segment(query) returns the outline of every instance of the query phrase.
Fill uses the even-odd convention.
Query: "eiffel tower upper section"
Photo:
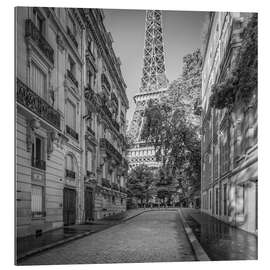
[[[153,146],[141,140],[141,135],[144,125],[145,120],[143,115],[149,100],[159,101],[166,91],[167,91],[169,82],[168,81],[165,74],[165,66],[163,42],[162,19],[162,15],[160,10],[148,10],[146,13],[145,36],[143,71],[139,92],[134,97],[134,99],[136,106],[129,128],[128,135],[132,140],[132,144],[128,150],[128,156],[130,169],[141,164],[145,164],[151,167],[159,167],[159,163],[155,160],[155,152]]]
[[[159,90],[160,88],[164,88],[168,86],[168,81],[165,74],[165,70],[164,51],[163,42],[162,19],[162,15],[160,10],[147,10],[146,13],[145,38],[144,52],[143,75],[142,73],[140,92],[145,92]]]

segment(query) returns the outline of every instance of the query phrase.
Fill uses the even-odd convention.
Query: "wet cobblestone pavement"
[[[153,211],[146,212],[132,219],[101,232],[96,233],[41,253],[28,258],[20,262],[20,265],[34,265],[65,264],[102,263],[161,262],[191,261],[195,260],[195,258],[189,242],[186,236],[177,211]]]
[[[200,212],[200,210],[184,208],[183,207],[182,212],[188,224],[211,260],[254,260],[258,258],[257,251],[257,237],[254,235],[233,227],[222,222],[206,214]]]

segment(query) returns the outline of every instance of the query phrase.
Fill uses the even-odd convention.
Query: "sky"
[[[135,104],[132,97],[137,94],[139,90],[143,66],[143,57],[145,26],[145,10],[120,10],[104,9],[105,17],[104,23],[107,31],[111,32],[113,39],[113,46],[116,56],[119,56],[121,60],[121,70],[127,86],[126,92],[129,100],[129,109],[127,113],[127,119],[130,123],[135,108]],[[201,47],[201,31],[206,12],[190,11],[162,11],[163,36],[165,59],[165,66],[167,79],[171,82],[176,79],[181,75],[182,67],[182,60],[185,55],[192,52],[196,49]]]

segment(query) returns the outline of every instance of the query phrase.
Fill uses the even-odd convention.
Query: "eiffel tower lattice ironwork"
[[[132,145],[128,152],[130,167],[136,166],[142,163],[146,164],[152,167],[158,167],[154,157],[154,148],[141,140],[141,133],[144,122],[143,113],[149,100],[158,101],[166,91],[168,87],[168,81],[165,74],[165,65],[163,41],[162,18],[162,14],[160,10],[146,10],[145,37],[143,67],[141,82],[138,94],[134,96],[134,101],[136,106],[129,129],[128,134],[132,141]]]
[[[140,92],[143,92],[157,90],[161,88],[167,87],[168,81],[165,75],[164,47],[163,44],[162,18],[161,11],[157,10],[147,10],[146,13],[145,39],[144,52],[144,56],[143,73],[142,77],[141,82]]]

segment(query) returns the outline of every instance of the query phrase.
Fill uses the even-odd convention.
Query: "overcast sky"
[[[120,57],[122,63],[121,68],[124,79],[127,85],[127,94],[130,104],[127,116],[128,121],[130,121],[135,107],[133,97],[139,90],[142,73],[145,25],[145,10],[104,10],[105,14],[105,18],[104,23],[108,31],[111,32],[114,40],[113,45],[116,55]],[[165,65],[167,78],[170,82],[177,78],[181,74],[182,66],[182,58],[187,54],[201,47],[201,30],[206,12],[178,11],[162,11],[163,29],[163,36],[165,56]]]

